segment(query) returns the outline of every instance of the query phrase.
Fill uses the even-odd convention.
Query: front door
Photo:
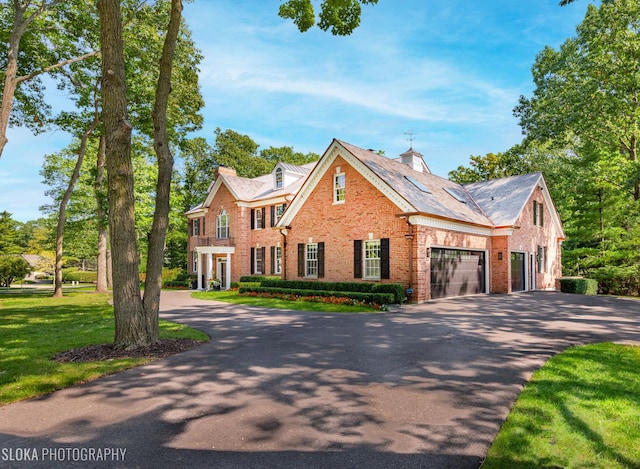
[[[226,258],[218,258],[217,261],[216,278],[220,283],[220,290],[226,289],[227,281],[226,283],[227,268],[227,262]]]

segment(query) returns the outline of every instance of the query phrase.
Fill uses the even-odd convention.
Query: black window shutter
[[[354,278],[362,278],[362,240],[354,240]]]
[[[265,274],[266,268],[266,247],[262,247],[260,248],[261,252],[261,271],[258,273],[261,274]]]
[[[193,236],[193,222],[194,221],[190,220],[188,222],[188,236]]]
[[[270,249],[270,273],[272,276],[275,272],[275,256],[276,250],[275,246],[271,246]]]
[[[381,279],[390,279],[390,242],[389,238],[382,238],[381,241],[381,266],[380,264],[381,270]]]
[[[324,265],[325,255],[324,242],[319,242],[318,245],[318,249],[317,253],[318,259],[318,277],[320,278],[324,277]]]
[[[262,207],[261,210],[262,219],[261,222],[261,227],[262,229],[266,228],[266,222],[265,211],[265,207]]]
[[[275,226],[275,206],[271,205],[273,206],[270,206],[270,226],[273,227]]]
[[[250,269],[250,273],[253,275],[255,272],[255,248],[251,248],[250,253],[250,262],[251,264]]]
[[[538,214],[538,205],[537,201],[534,200],[533,203],[533,224],[536,225],[537,225],[538,221],[537,222]]]
[[[298,276],[300,277],[304,277],[305,273],[305,244],[299,242],[298,247]]]
[[[540,226],[544,226],[544,206],[541,202],[539,205],[540,209],[540,217],[539,215],[540,221]]]
[[[205,224],[205,218],[202,218],[202,234],[203,236],[206,235]]]
[[[255,210],[253,209],[251,209],[251,230],[255,229]]]

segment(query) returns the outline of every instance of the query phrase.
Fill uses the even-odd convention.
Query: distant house
[[[270,174],[254,178],[238,177],[234,168],[218,167],[214,174],[214,182],[210,185],[207,197],[203,203],[186,213],[188,221],[188,237],[189,271],[197,275],[198,289],[206,288],[210,280],[215,279],[223,289],[229,289],[232,281],[237,282],[243,275],[281,275],[282,236],[274,227],[315,163],[299,166],[280,162]]]
[[[432,174],[420,154],[411,148],[395,160],[338,140],[334,140],[317,163],[300,167],[279,163],[271,174],[253,179],[239,178],[232,169],[219,168],[205,203],[188,212],[190,268],[198,277],[198,288],[203,288],[209,279],[216,277],[225,288],[245,274],[275,274],[287,279],[337,281],[394,282],[403,284],[414,302],[480,293],[504,293],[541,289],[554,289],[561,274],[561,248],[564,232],[543,176],[539,173],[461,185]]]
[[[481,293],[508,293],[518,291],[556,288],[556,281],[561,275],[561,244],[564,232],[543,176],[539,173],[463,185],[431,174],[421,155],[412,149],[394,160],[335,139],[306,179],[277,225],[283,235],[283,278],[335,281],[398,282],[406,286],[414,302],[438,298]]]

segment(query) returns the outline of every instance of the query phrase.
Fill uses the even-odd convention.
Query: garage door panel
[[[433,248],[431,258],[431,298],[437,298],[461,296],[485,292],[485,272],[484,251],[470,251],[450,249]]]

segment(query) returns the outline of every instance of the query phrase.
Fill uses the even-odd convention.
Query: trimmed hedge
[[[561,278],[560,281],[561,292],[570,293],[582,294],[587,295],[596,295],[598,292],[598,283],[596,280],[583,278],[571,277]]]
[[[323,290],[309,289],[279,288],[274,287],[240,287],[239,294],[250,293],[265,293],[289,295],[304,297],[318,296],[319,297],[326,297],[347,298],[368,303],[376,303],[381,305],[393,303],[394,299],[394,295],[390,293],[374,293],[352,292]]]
[[[280,280],[281,277],[277,276],[266,276],[256,275],[252,275],[250,276],[241,276],[239,280],[240,283],[259,283],[265,280]]]
[[[266,278],[261,281],[261,287],[266,288],[274,288],[294,290],[326,291],[335,293],[338,292],[359,293],[372,294],[391,294],[393,298],[391,302],[386,302],[383,304],[398,303],[403,303],[405,296],[404,288],[401,284],[393,283],[383,283],[379,284],[360,282],[326,282],[318,281],[288,280],[272,279]],[[335,296],[346,296],[344,295],[332,295]]]
[[[74,281],[82,283],[92,283],[97,281],[97,272],[93,271],[81,271],[76,268],[72,268],[68,269],[63,269],[63,282],[70,282]]]

